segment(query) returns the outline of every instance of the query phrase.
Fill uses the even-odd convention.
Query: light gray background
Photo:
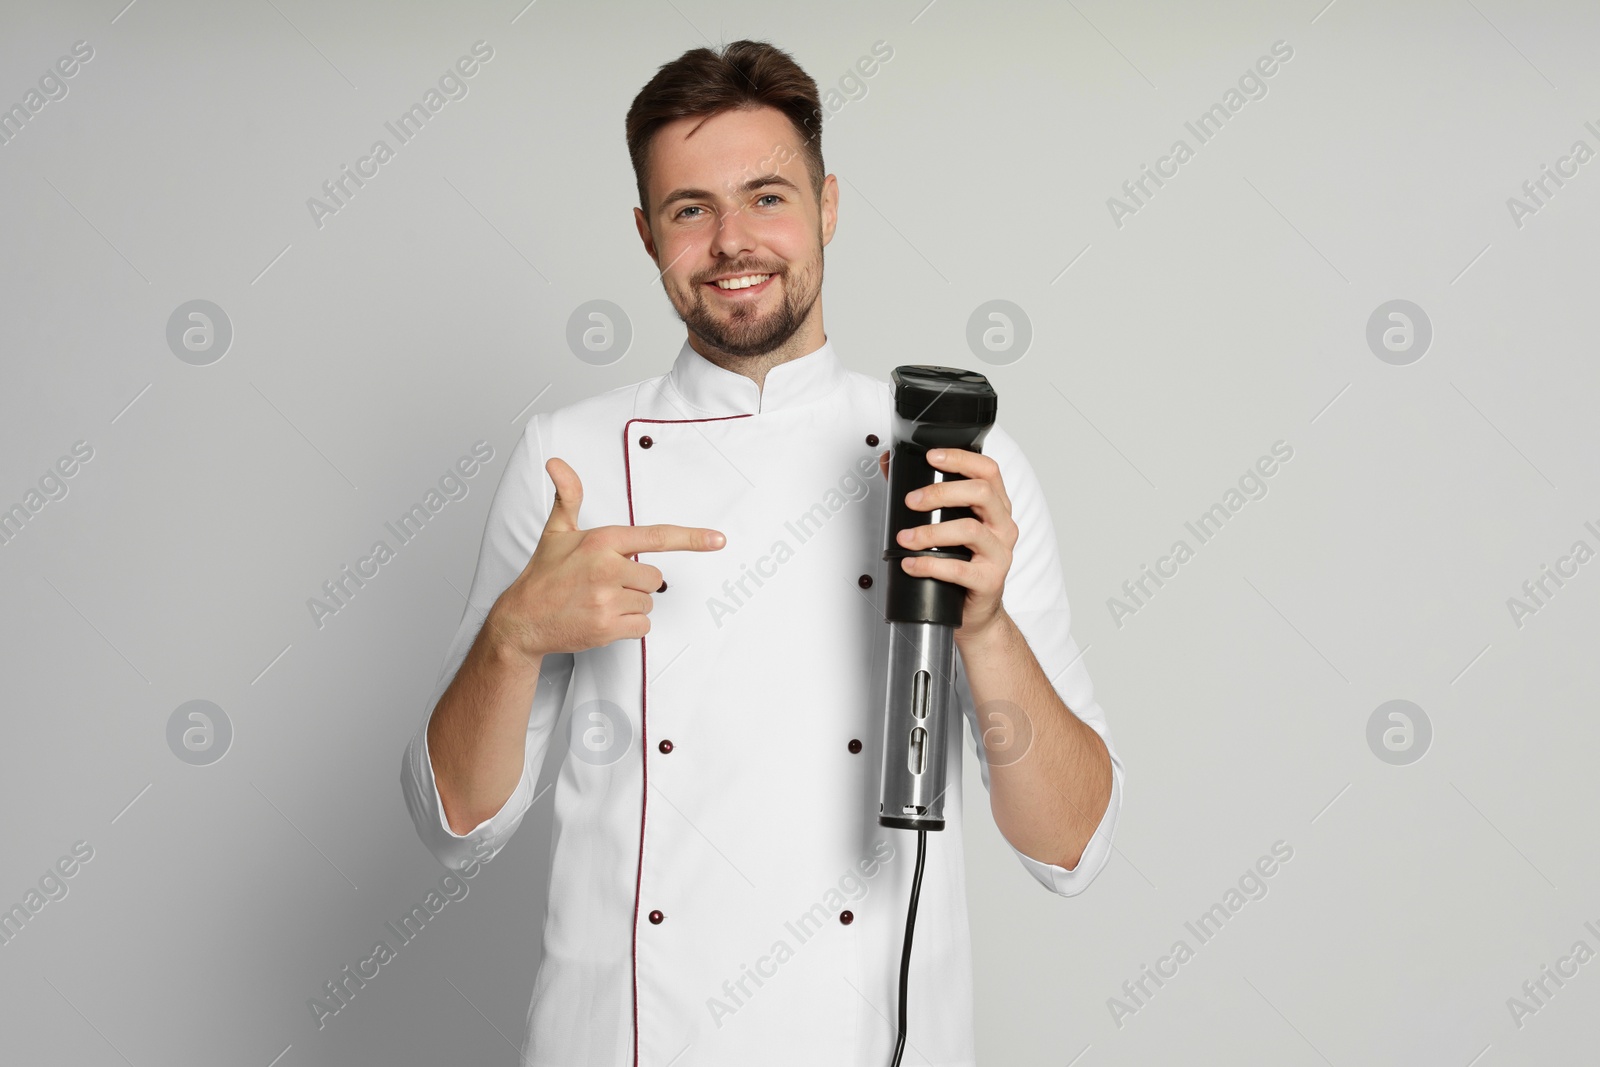
[[[1506,605],[1600,520],[1594,312],[1600,160],[1516,226],[1505,201],[1600,123],[1600,9],[1579,2],[7,4],[0,15],[0,105],[16,103],[77,40],[96,51],[68,85],[0,154],[0,503],[9,506],[81,438],[95,456],[0,554],[5,738],[0,903],[9,906],[80,839],[96,851],[68,885],[0,955],[6,1063],[269,1065],[511,1063],[538,962],[528,897],[542,897],[546,798],[502,856],[319,1033],[305,1004],[444,873],[415,839],[396,774],[462,609],[490,494],[530,414],[666,371],[684,334],[633,231],[634,181],[622,139],[626,105],[657,67],[689,47],[748,35],[788,48],[826,88],[882,39],[895,54],[824,127],[827,166],[841,177],[840,228],[827,253],[827,331],[847,365],[881,377],[904,362],[983,368],[1050,495],[1081,644],[1129,781],[1114,858],[1082,897],[1054,898],[1004,849],[972,766],[967,788],[979,1058],[987,1064],[1570,1064],[1594,1056],[1600,962],[1589,962],[1518,1028],[1505,1002],[1581,939],[1600,951],[1600,875],[1593,836],[1600,562],[1590,562],[1519,628]],[[491,466],[320,631],[305,602],[482,437],[495,449]],[[305,204],[479,38],[495,58],[336,216],[317,229]],[[1295,52],[1253,100],[1120,229],[1105,205],[1279,39]],[[1295,450],[1269,483],[1135,615],[1118,626],[1106,606],[1278,439]],[[1106,1004],[1280,839],[1295,849],[1247,907],[1120,1027]],[[608,299],[625,309],[635,331],[618,363],[592,367],[566,349],[567,316],[585,300]],[[234,729],[231,751],[198,768],[178,760],[165,739],[173,709],[195,698],[217,702]],[[222,306],[235,329],[230,351],[209,367],[180,362],[166,344],[166,321],[180,303]],[[991,299],[1022,307],[1034,330],[1021,360],[984,368],[965,344],[968,316]],[[1431,320],[1426,354],[1406,367],[1379,361],[1365,341],[1366,321],[1380,303],[1406,299]],[[1407,698],[1433,727],[1419,762],[1381,762],[1366,740],[1368,717],[1382,702]]]

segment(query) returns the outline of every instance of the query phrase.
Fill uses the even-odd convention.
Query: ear
[[[825,177],[820,204],[821,214],[820,221],[823,245],[827,245],[831,240],[835,230],[837,221],[838,191],[836,175],[830,174]]]
[[[636,224],[636,228],[643,243],[646,251],[654,263],[659,267],[659,257],[644,213],[637,207],[632,209]]]

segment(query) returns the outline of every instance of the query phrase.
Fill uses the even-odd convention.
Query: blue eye
[[[698,205],[691,205],[682,209],[674,215],[675,218],[695,218],[700,216],[691,216],[687,215],[688,212],[695,211],[703,212],[707,209]],[[781,203],[783,200],[782,194],[764,194],[757,199],[758,206],[763,201],[770,199]]]

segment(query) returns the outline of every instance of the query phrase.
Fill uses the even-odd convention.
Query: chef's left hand
[[[930,449],[927,460],[934,468],[963,475],[964,479],[934,483],[908,494],[907,505],[918,512],[960,506],[969,507],[976,515],[909,528],[900,533],[898,543],[904,548],[923,549],[935,546],[963,545],[974,554],[970,561],[919,556],[901,559],[902,569],[908,574],[942,579],[967,588],[962,625],[956,632],[959,638],[970,638],[984,632],[1002,613],[1002,594],[1019,531],[1011,516],[1011,506],[997,463],[987,455],[957,448]],[[879,460],[887,477],[887,451]]]

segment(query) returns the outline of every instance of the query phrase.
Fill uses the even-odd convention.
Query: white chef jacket
[[[876,457],[891,445],[892,385],[845,368],[830,344],[768,370],[764,385],[709,362],[685,342],[669,373],[533,416],[510,456],[491,505],[469,601],[426,709],[430,712],[465,657],[488,610],[530,559],[549,513],[554,491],[543,464],[558,455],[583,481],[580,527],[665,523],[720,529],[728,540],[718,551],[643,554],[663,572],[668,588],[653,595],[650,633],[574,654],[546,654],[529,718],[523,776],[502,809],[462,836],[448,827],[434,780],[423,717],[405,753],[401,787],[422,842],[448,867],[505,845],[530,807],[549,745],[564,746],[554,801],[547,916],[521,1060],[523,1067],[811,1067],[888,1064],[895,1039],[899,966],[917,834],[877,825],[888,627],[879,603],[890,564],[882,560],[887,486]],[[1002,601],[1065,703],[1106,741],[1114,773],[1109,805],[1074,870],[1014,852],[1032,877],[1061,897],[1081,893],[1108,862],[1124,772],[1074,639],[1052,521],[1034,471],[998,421],[982,447],[999,464],[1020,532]],[[945,829],[929,833],[910,969],[905,1064],[974,1067],[971,967],[963,853],[962,742],[949,744]],[[958,653],[955,685],[963,716],[976,737],[973,697]],[[555,733],[568,700],[570,729]]]

